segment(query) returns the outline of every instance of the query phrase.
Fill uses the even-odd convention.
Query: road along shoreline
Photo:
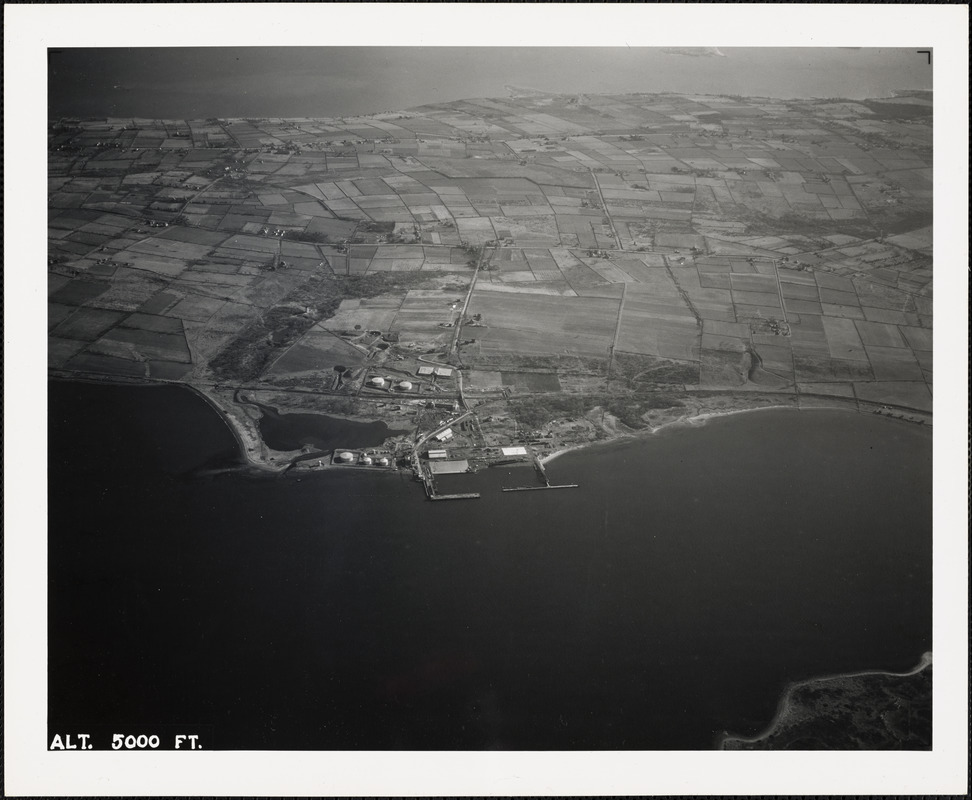
[[[721,410],[703,410],[675,415],[645,429],[609,434],[606,438],[590,442],[585,442],[556,450],[541,458],[541,462],[545,465],[568,453],[601,445],[606,445],[621,441],[644,439],[655,435],[667,429],[677,427],[700,427],[715,419],[743,414],[774,410],[809,411],[820,410],[843,411],[862,414],[872,413],[860,408],[855,401],[824,403],[815,403],[804,406],[799,404],[799,398],[797,404],[762,404]],[[898,421],[912,422],[916,421],[906,418],[897,417]]]

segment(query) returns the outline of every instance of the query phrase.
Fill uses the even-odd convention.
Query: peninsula
[[[439,459],[452,471],[513,459],[542,462],[565,449],[722,413],[765,407],[842,407],[930,424],[932,403],[932,137],[930,93],[912,92],[874,100],[793,100],[681,94],[549,95],[533,92],[497,99],[474,99],[369,116],[320,119],[55,119],[49,126],[49,367],[52,377],[184,384],[204,394],[232,426],[250,463],[263,469],[417,468]],[[375,448],[273,450],[260,435],[261,408],[384,422],[395,434]]]

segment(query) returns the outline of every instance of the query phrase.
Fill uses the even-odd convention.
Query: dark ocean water
[[[932,89],[931,66],[912,48],[722,48],[723,57],[697,57],[641,47],[267,47],[208,47],[200,48],[100,48],[52,50],[49,57],[49,110],[51,116],[176,118],[244,117],[315,117],[361,115],[471,98],[509,96],[508,85],[554,93],[683,92],[779,97],[885,97],[900,89]]]
[[[50,391],[49,668],[50,722],[95,725],[211,724],[218,749],[705,749],[722,730],[753,734],[769,722],[786,681],[839,671],[911,668],[931,645],[931,437],[928,429],[851,413],[770,411],[716,420],[697,428],[670,429],[649,439],[578,451],[549,464],[554,483],[577,482],[579,490],[501,493],[500,487],[535,483],[532,469],[497,469],[451,479],[451,487],[484,492],[482,500],[430,503],[418,485],[397,475],[330,472],[296,479],[210,471],[237,458],[234,438],[207,403],[176,387],[120,387],[52,381]]]

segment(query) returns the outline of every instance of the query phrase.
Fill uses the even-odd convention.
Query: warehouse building
[[[430,469],[433,474],[454,474],[467,472],[469,468],[468,460],[437,461],[430,464]]]

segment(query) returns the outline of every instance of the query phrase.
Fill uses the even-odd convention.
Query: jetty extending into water
[[[427,462],[422,462],[417,453],[413,451],[412,465],[416,478],[422,482],[428,499],[436,501],[443,500],[478,499],[482,496],[477,492],[445,494],[439,493],[436,485],[434,473]],[[579,484],[552,484],[547,476],[545,468],[538,456],[534,455],[533,462],[536,470],[543,483],[539,485],[520,487],[501,488],[503,492],[535,491],[549,489],[561,489],[578,488]]]
[[[482,497],[479,493],[468,493],[440,494],[436,493],[434,494],[429,494],[429,499],[437,501],[444,500],[475,499]]]
[[[566,484],[560,485],[546,484],[546,485],[522,487],[501,488],[503,492],[533,491],[537,490],[556,489],[578,488],[580,484]]]
[[[538,456],[534,454],[533,459],[534,465],[538,474],[543,481],[542,485],[535,486],[519,487],[503,488],[502,492],[531,491],[549,489],[555,489],[578,488],[579,484],[567,484],[557,485],[551,484],[544,465]]]
[[[442,500],[477,499],[482,496],[478,493],[465,493],[439,494],[430,474],[428,478],[423,480],[424,485],[427,497],[431,500],[437,501]]]

